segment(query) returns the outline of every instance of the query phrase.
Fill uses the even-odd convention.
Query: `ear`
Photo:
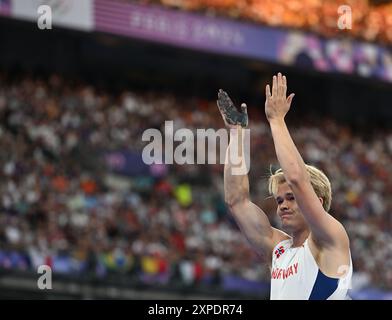
[[[322,205],[323,205],[323,198],[319,197],[319,199]]]

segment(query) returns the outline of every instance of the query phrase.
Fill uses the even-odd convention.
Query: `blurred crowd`
[[[234,223],[224,203],[223,186],[223,165],[147,165],[147,174],[123,174],[113,171],[105,159],[105,152],[129,151],[140,155],[145,144],[141,137],[146,129],[155,128],[164,132],[164,120],[173,120],[174,129],[222,128],[222,120],[214,102],[197,98],[183,99],[171,94],[125,92],[113,93],[54,75],[46,79],[39,79],[26,75],[15,80],[0,72],[0,224],[0,267],[4,269],[36,270],[40,264],[49,264],[55,273],[82,276],[107,277],[118,274],[148,283],[180,283],[188,285],[209,285],[224,286],[228,277],[250,281],[269,281],[269,268],[250,248]],[[294,139],[306,162],[313,164],[324,170],[332,182],[333,196],[331,213],[344,223],[349,233],[355,273],[354,288],[373,286],[392,289],[392,197],[392,131],[378,130],[370,136],[364,136],[330,119],[315,119],[297,122],[291,129]],[[274,200],[267,194],[267,180],[271,165],[277,167],[272,140],[264,116],[250,109],[251,149],[251,168],[250,175],[252,200],[268,213],[273,224],[279,227]]]
[[[343,2],[338,0],[227,0],[138,0],[136,2],[160,4],[174,8],[183,9],[183,10],[204,12],[209,15],[216,15],[227,16],[232,18],[248,20],[268,25],[303,29],[316,32],[326,36],[336,36],[347,33],[353,36],[370,41],[385,42],[383,43],[392,44],[392,3],[384,2],[383,4],[375,6],[367,0],[347,0]],[[342,30],[338,28],[339,17],[344,16],[348,17],[349,13],[352,18],[350,29]],[[339,7],[343,5],[349,6],[352,12],[348,12],[346,8],[342,8],[338,11]],[[348,21],[345,18],[340,20],[347,25]]]

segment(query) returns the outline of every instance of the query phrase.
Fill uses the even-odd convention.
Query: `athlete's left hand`
[[[273,120],[283,120],[288,111],[289,111],[294,94],[290,94],[290,96],[286,98],[287,84],[286,77],[279,73],[278,75],[273,77],[272,92],[272,96],[269,85],[266,86],[266,95],[265,110],[266,116],[269,122]]]

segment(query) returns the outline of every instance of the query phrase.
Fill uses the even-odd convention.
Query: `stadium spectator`
[[[225,276],[234,276],[254,281],[266,280],[269,276],[248,246],[229,217],[223,204],[222,175],[223,165],[179,165],[152,167],[147,173],[135,175],[113,171],[113,163],[119,168],[131,166],[133,160],[125,150],[139,155],[145,143],[141,141],[142,132],[149,128],[163,128],[164,120],[173,120],[176,128],[186,127],[192,130],[206,126],[217,129],[221,127],[221,119],[214,102],[195,98],[186,103],[170,94],[124,92],[117,96],[84,84],[76,85],[56,75],[42,81],[27,75],[12,80],[5,74],[0,74],[0,167],[0,266],[6,269],[35,270],[39,264],[48,263],[56,273],[88,274],[104,277],[114,274],[126,274],[149,283],[165,283],[179,281],[187,285],[218,285]],[[346,227],[350,236],[354,269],[354,286],[365,287],[372,284],[382,288],[392,288],[392,215],[392,199],[388,196],[392,191],[392,132],[381,129],[366,137],[352,131],[350,127],[330,119],[313,118],[311,123],[304,121],[293,128],[292,133],[307,162],[317,165],[331,177],[334,198],[332,212]],[[251,146],[252,158],[263,157],[263,163],[277,165],[265,122],[256,120],[251,122],[251,130],[257,131]],[[266,177],[270,169],[255,161],[251,163],[250,177],[254,199],[265,199],[267,192],[259,181],[261,176]],[[273,200],[266,202],[263,208],[267,212],[275,212]],[[119,153],[109,163],[104,156],[110,152]]]

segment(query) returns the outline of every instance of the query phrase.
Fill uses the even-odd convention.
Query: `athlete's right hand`
[[[217,105],[219,109],[225,124],[227,128],[232,129],[230,128],[235,128],[239,125],[243,127],[247,127],[248,123],[247,107],[245,103],[242,103],[241,108],[241,112],[239,112],[226,92],[220,89],[218,95]]]

